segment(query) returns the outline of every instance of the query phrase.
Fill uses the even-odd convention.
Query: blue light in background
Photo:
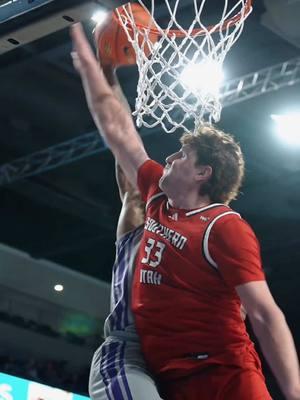
[[[5,3],[0,5],[1,10],[0,17],[0,23],[4,22],[11,19],[45,5],[55,0],[37,0],[33,1],[23,0],[8,0]]]
[[[37,400],[41,398],[44,400],[88,400],[88,397],[74,394],[63,390],[31,381],[6,374],[0,372],[0,400]]]

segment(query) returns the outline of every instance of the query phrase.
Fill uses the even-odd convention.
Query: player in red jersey
[[[135,274],[133,297],[133,307],[146,361],[160,383],[163,397],[168,400],[249,400],[270,399],[261,370],[259,359],[247,334],[239,312],[241,303],[245,307],[255,333],[286,398],[290,400],[300,400],[299,365],[292,337],[283,315],[269,291],[261,265],[258,243],[250,227],[227,204],[237,195],[243,173],[243,160],[239,147],[231,137],[211,127],[204,126],[194,135],[183,135],[181,149],[168,158],[164,169],[149,158],[131,118],[111,89],[96,61],[79,25],[75,25],[72,31],[74,45],[73,62],[81,76],[89,107],[98,129],[132,183],[139,186],[142,196],[148,203],[146,221],[141,248]]]

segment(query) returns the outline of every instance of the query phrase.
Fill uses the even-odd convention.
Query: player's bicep
[[[235,287],[236,291],[240,299],[242,304],[245,308],[249,317],[253,321],[258,321],[262,322],[268,320],[269,316],[278,308],[271,293],[266,281],[254,281],[241,285]]]
[[[136,189],[137,186],[137,181],[138,171],[141,166],[149,159],[149,157],[144,147],[137,142],[132,141],[134,143],[129,143],[115,150],[114,154],[118,163],[119,163],[127,178],[130,182]]]

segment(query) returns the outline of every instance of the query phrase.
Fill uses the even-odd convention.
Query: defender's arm
[[[145,205],[142,201],[139,192],[131,185],[118,163],[116,162],[115,166],[116,170],[116,178],[119,190],[120,197],[122,202],[122,208],[119,216],[117,228],[117,239],[119,238],[128,232],[136,228],[144,223],[145,213]]]

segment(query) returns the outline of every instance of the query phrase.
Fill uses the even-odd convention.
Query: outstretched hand
[[[84,33],[82,26],[78,23],[71,26],[71,35],[73,43],[73,47],[72,56],[75,69],[79,72],[82,82],[89,108],[97,127],[112,151],[114,151],[112,140],[116,142],[119,137],[127,131],[135,131],[135,129],[131,115],[127,108],[120,99],[116,92],[110,85],[101,66],[96,58],[92,49]]]
[[[92,112],[95,102],[108,95],[114,95],[105,77],[102,69],[97,60],[85,35],[81,24],[78,23],[71,26],[71,35],[73,43],[73,50],[71,54],[75,68],[80,74],[89,106]]]
[[[74,24],[71,29],[71,34],[74,47],[72,55],[74,66],[80,75],[89,108],[95,123],[102,137],[122,167],[131,183],[135,186],[137,181],[137,169],[149,158],[145,150],[141,139],[134,125],[130,110],[120,98],[117,88],[109,85],[102,68],[99,64],[88,42],[80,24]]]

